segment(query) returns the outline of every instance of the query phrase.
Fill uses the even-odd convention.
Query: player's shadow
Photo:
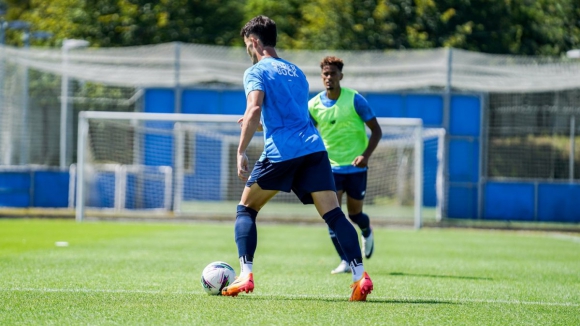
[[[472,280],[484,280],[489,281],[493,280],[492,278],[482,277],[465,276],[445,275],[422,274],[405,273],[401,272],[393,272],[388,274],[388,275],[395,276],[418,277],[439,278],[461,279]]]
[[[308,301],[341,302],[348,302],[348,296],[342,297],[336,297],[328,298],[330,297],[302,296],[293,296],[279,295],[257,296],[247,295],[249,296],[240,296],[240,299],[272,301],[276,300],[279,301]],[[427,299],[407,299],[385,298],[373,298],[369,297],[365,304],[376,304],[380,303],[403,304],[451,304],[456,305],[461,303],[447,300]]]

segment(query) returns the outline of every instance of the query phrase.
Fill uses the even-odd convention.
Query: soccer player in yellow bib
[[[356,91],[352,89],[341,87],[340,82],[343,77],[342,71],[344,64],[341,59],[333,56],[327,56],[320,63],[322,79],[325,89],[309,101],[309,111],[312,119],[316,125],[326,147],[331,164],[337,192],[338,201],[341,205],[343,193],[347,195],[346,203],[350,220],[360,228],[361,234],[362,250],[366,258],[370,258],[374,250],[374,238],[369,216],[363,213],[363,203],[366,191],[367,179],[367,165],[370,157],[382,137],[382,131],[374,113],[365,98]],[[330,237],[341,260],[340,264],[330,273],[351,273],[351,268],[333,230],[329,229]],[[367,136],[365,125],[371,130],[371,136]]]

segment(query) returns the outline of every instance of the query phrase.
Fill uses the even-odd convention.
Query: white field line
[[[515,300],[497,300],[481,299],[459,298],[439,298],[417,297],[385,297],[371,296],[368,301],[382,301],[386,303],[392,302],[393,303],[440,303],[463,304],[475,303],[496,304],[523,305],[553,306],[574,307],[580,307],[580,303],[562,302],[523,301]],[[190,291],[170,291],[148,290],[129,290],[119,289],[115,290],[101,289],[69,289],[47,288],[0,288],[0,292],[30,292],[53,293],[110,293],[114,294],[118,293],[141,294],[160,294],[181,295],[198,294]],[[306,294],[302,295],[282,294],[279,295],[275,294],[247,294],[252,297],[271,298],[294,299],[346,299],[348,295],[341,296],[337,295],[310,295]]]

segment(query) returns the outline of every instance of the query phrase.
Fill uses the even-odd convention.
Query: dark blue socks
[[[241,205],[237,205],[237,214],[235,224],[235,241],[237,245],[239,257],[243,257],[245,261],[252,262],[257,246],[257,238],[256,217],[258,212],[251,208]]]
[[[370,225],[370,221],[369,216],[362,212],[361,213],[353,215],[349,215],[349,217],[353,222],[354,223],[358,225],[361,230],[362,234],[365,238],[369,236],[371,232]]]
[[[355,229],[345,216],[341,209],[338,207],[324,214],[323,218],[331,231],[333,231],[341,249],[344,253],[345,259],[349,264],[353,262],[360,263],[362,262],[362,256],[357,233]]]
[[[332,242],[335,248],[341,259],[348,262],[348,261],[339,243],[335,233],[332,229],[329,228],[329,234]]]

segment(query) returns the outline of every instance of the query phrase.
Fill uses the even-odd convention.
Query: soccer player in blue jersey
[[[241,134],[238,148],[237,161],[238,177],[246,182],[237,211],[235,226],[235,237],[241,269],[240,275],[233,283],[222,290],[222,295],[236,296],[241,292],[252,292],[254,288],[253,264],[257,243],[256,217],[261,208],[280,191],[288,192],[293,191],[303,204],[313,204],[328,226],[335,233],[354,274],[350,301],[364,301],[373,288],[372,281],[364,269],[357,232],[339,207],[331,168],[323,142],[310,117],[308,107],[309,85],[303,72],[295,65],[278,57],[276,50],[277,30],[274,21],[264,16],[257,16],[246,23],[240,32],[253,65],[244,72],[244,86],[247,99],[246,111],[241,121]],[[246,149],[251,139],[260,126],[263,130],[265,142],[264,151],[249,175],[249,166]]]
[[[361,229],[361,235],[362,249],[366,258],[370,258],[374,250],[374,239],[369,217],[363,211],[363,203],[366,192],[368,160],[382,137],[382,131],[374,113],[365,98],[354,90],[341,86],[343,62],[340,58],[329,56],[324,58],[320,64],[322,79],[325,89],[309,101],[309,111],[323,139],[332,167],[339,205],[342,203],[342,197],[345,192],[349,219]],[[333,230],[329,229],[330,237],[341,260],[337,268],[331,271],[332,274],[352,272],[347,258]],[[371,132],[370,139],[367,135],[365,124]]]

